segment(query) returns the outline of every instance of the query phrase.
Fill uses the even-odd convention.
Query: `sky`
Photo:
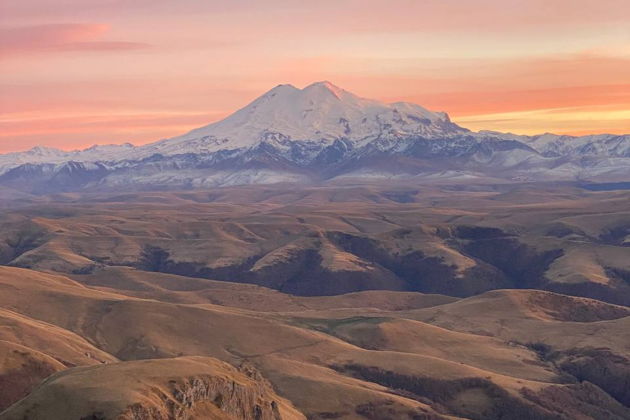
[[[0,152],[25,150],[37,145],[69,149],[124,142],[142,144],[173,136],[223,118],[278,84],[289,83],[299,87],[325,79],[358,95],[390,102],[412,101],[435,111],[447,111],[454,122],[474,130],[486,129],[525,134],[552,132],[561,134],[630,133],[630,0],[615,0],[177,0],[0,0]]]

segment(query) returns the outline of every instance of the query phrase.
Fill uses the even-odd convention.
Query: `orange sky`
[[[455,122],[472,129],[488,129],[528,134],[547,132],[579,134],[597,132],[630,133],[630,0],[317,0],[213,1],[179,0],[22,0],[0,2],[0,152],[27,149],[37,144],[71,149],[99,143],[145,143],[178,134],[225,116],[279,83],[290,83],[301,87],[314,81],[328,80],[360,95],[390,101],[409,100],[435,110],[447,111]]]

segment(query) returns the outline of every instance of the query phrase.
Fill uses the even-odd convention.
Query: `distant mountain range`
[[[109,190],[199,188],[242,184],[297,183],[317,183],[351,179],[408,179],[464,182],[487,181],[541,181],[620,182],[630,180],[630,135],[595,135],[580,137],[554,135],[524,136],[485,131],[472,132],[451,122],[447,114],[430,111],[418,105],[404,102],[387,103],[361,98],[328,82],[318,82],[301,89],[288,85],[279,85],[223,120],[194,130],[181,136],[137,147],[130,144],[95,146],[84,150],[68,152],[51,148],[37,147],[26,152],[0,155],[0,186],[34,194],[88,190]]]

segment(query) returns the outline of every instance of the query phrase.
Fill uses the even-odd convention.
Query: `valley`
[[[49,270],[73,276],[105,278],[98,273],[113,267],[131,267],[142,271],[259,285],[297,296],[323,296],[371,290],[407,291],[465,297],[496,289],[538,289],[595,298],[617,304],[630,305],[628,245],[630,230],[627,191],[591,192],[573,186],[551,185],[537,187],[529,185],[469,186],[437,185],[410,187],[389,184],[305,187],[295,191],[286,187],[235,187],[212,191],[80,195],[69,193],[32,201],[37,204],[6,212],[0,220],[0,231],[5,241],[0,252],[3,264],[38,270]]]
[[[623,419],[630,417],[630,324],[629,196],[627,190],[593,191],[566,184],[445,184],[413,185],[382,183],[305,186],[243,186],[210,190],[109,193],[66,193],[5,200],[1,221],[0,314],[0,405],[2,419],[59,418],[357,419]]]

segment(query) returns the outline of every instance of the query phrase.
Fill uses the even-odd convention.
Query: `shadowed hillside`
[[[73,275],[96,275],[108,267],[126,266],[145,271],[214,280],[255,284],[294,295],[309,296],[335,295],[368,290],[410,291],[465,297],[496,289],[538,289],[593,298],[621,305],[630,305],[629,260],[625,237],[630,220],[626,192],[587,192],[573,187],[487,186],[465,187],[439,186],[410,189],[381,186],[312,187],[299,191],[268,187],[254,190],[250,187],[226,189],[214,192],[144,193],[121,195],[59,195],[15,212],[4,213],[0,222],[0,253],[4,264]]]
[[[626,192],[587,192],[569,187],[480,187],[455,190],[451,187],[395,188],[380,186],[313,187],[298,191],[276,188],[233,188],[207,192],[133,193],[113,196],[65,194],[28,200],[1,215],[0,318],[0,389],[0,419],[78,418],[89,419],[193,418],[242,419],[471,419],[618,420],[630,418],[629,396],[630,320],[626,274],[630,269],[623,233],[630,214]]]

